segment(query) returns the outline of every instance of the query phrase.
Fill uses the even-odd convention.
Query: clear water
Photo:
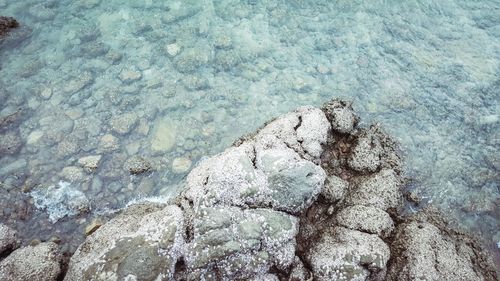
[[[27,239],[48,239],[53,233],[61,237],[70,251],[81,240],[84,227],[93,216],[100,216],[141,197],[175,194],[189,169],[201,158],[221,151],[241,135],[252,131],[271,118],[305,104],[320,105],[333,97],[343,97],[352,101],[365,122],[379,122],[403,144],[415,192],[473,230],[483,233],[495,244],[500,240],[499,222],[500,46],[500,1],[441,0],[401,1],[240,0],[128,1],[124,0],[34,1],[0,0],[0,14],[16,17],[24,26],[25,40],[8,40],[0,52],[0,118],[18,112],[18,120],[1,134],[17,137],[21,144],[18,152],[1,154],[0,162],[0,221],[14,226]],[[82,194],[90,200],[92,212],[75,216],[70,204],[54,204],[48,199],[57,198],[71,201],[71,194]],[[130,175],[123,163],[136,154],[149,161],[155,171],[139,175]],[[90,155],[101,155],[97,169],[88,173],[78,160]],[[64,181],[63,192],[56,187]],[[60,215],[67,209],[67,216]]]

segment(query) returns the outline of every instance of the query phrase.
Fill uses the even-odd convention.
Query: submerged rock
[[[402,174],[402,162],[395,143],[377,127],[357,128],[358,118],[347,103],[334,100],[321,110],[311,107],[303,107],[270,122],[254,134],[241,139],[223,152],[202,161],[187,175],[183,192],[166,205],[148,203],[129,207],[120,215],[102,226],[89,236],[72,257],[65,280],[93,280],[98,279],[127,280],[312,280],[414,280],[420,277],[431,280],[497,280],[493,266],[479,247],[472,246],[472,239],[446,232],[436,221],[424,218],[417,223],[412,217],[400,216],[403,204],[401,189],[405,181]],[[156,126],[152,144],[153,150],[166,151],[174,144],[170,135],[171,127],[161,123]],[[428,241],[425,245],[418,245],[422,241]],[[472,257],[481,257],[479,262]]]
[[[18,239],[16,231],[3,224],[0,224],[0,256],[2,256],[5,252],[15,250],[19,245],[19,239]]]
[[[7,35],[10,30],[15,28],[19,27],[19,24],[14,18],[10,17],[0,16],[0,38]]]

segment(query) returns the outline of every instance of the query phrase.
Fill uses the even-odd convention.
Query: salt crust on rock
[[[424,229],[413,229],[409,219],[403,218],[393,221],[402,206],[401,188],[403,184],[402,163],[395,143],[376,126],[365,129],[357,127],[358,119],[349,104],[335,99],[321,110],[311,107],[304,107],[273,120],[254,134],[241,139],[225,151],[201,162],[187,176],[184,191],[167,206],[150,203],[130,207],[87,238],[71,259],[65,280],[312,280],[396,280],[400,274],[409,280],[428,271],[430,280],[436,276],[443,280],[458,276],[460,280],[495,280],[494,270],[489,262],[476,263],[453,252],[451,245],[465,245],[458,236],[448,236],[434,221],[425,221]],[[437,250],[446,262],[437,267],[430,254]],[[464,248],[462,253],[479,255],[478,248]],[[436,244],[429,246],[416,243],[422,239]]]

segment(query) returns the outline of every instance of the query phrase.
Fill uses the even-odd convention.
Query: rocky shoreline
[[[89,235],[76,251],[67,265],[62,263],[55,242],[44,242],[15,250],[19,245],[14,231],[4,226],[0,227],[0,274],[6,280],[231,280],[498,280],[493,260],[474,238],[452,228],[440,214],[430,209],[404,215],[404,198],[402,190],[406,180],[403,173],[403,163],[396,143],[377,124],[366,128],[358,126],[359,118],[348,103],[335,99],[322,108],[302,107],[270,122],[253,134],[242,138],[225,151],[199,163],[186,178],[184,191],[168,204],[144,203],[133,205]]]

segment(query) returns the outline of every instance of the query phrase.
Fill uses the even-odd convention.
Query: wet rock
[[[114,131],[119,134],[126,134],[130,132],[136,125],[138,121],[137,116],[137,114],[133,113],[126,113],[121,115],[113,117],[111,121],[111,126],[113,130]]]
[[[18,131],[10,131],[6,132],[2,132],[0,135],[0,155],[2,155],[15,154],[19,152],[22,147],[23,143]]]
[[[385,238],[390,235],[394,228],[394,224],[389,214],[379,208],[360,205],[355,205],[343,209],[337,214],[336,219],[338,225],[351,229],[373,234],[376,234],[381,237]]]
[[[92,173],[96,171],[99,165],[100,161],[102,157],[101,155],[91,155],[83,157],[79,159],[78,160],[78,164],[82,166],[84,170],[88,173]]]
[[[344,101],[335,99],[327,104],[324,108],[327,117],[331,123],[332,129],[340,133],[351,133],[358,122],[358,118],[353,111],[352,106]]]
[[[90,59],[97,58],[97,57],[105,55],[109,51],[110,47],[102,42],[93,41],[81,45],[80,48],[80,53],[82,53],[85,57]]]
[[[92,73],[88,71],[85,71],[81,73],[81,74],[66,82],[64,87],[64,91],[69,94],[73,94],[76,93],[94,82],[94,78]]]
[[[101,137],[99,144],[99,149],[102,151],[108,151],[106,152],[117,150],[119,147],[119,139],[111,134],[105,134],[105,135]]]
[[[82,169],[80,167],[74,166],[70,166],[63,168],[63,169],[60,174],[61,177],[70,182],[81,182],[84,178],[85,176]]]
[[[408,218],[397,227],[395,238],[391,248],[394,253],[395,259],[388,271],[387,281],[400,281],[425,279],[431,280],[497,280],[492,261],[485,251],[480,249],[479,244],[469,237],[446,227],[441,217],[436,219],[436,214],[426,217],[419,214]]]
[[[402,195],[400,189],[402,183],[400,179],[392,169],[384,169],[378,173],[368,177],[361,178],[359,182],[354,185],[347,199],[346,200],[348,205],[360,205],[371,206],[385,210],[398,208],[402,202]]]
[[[192,163],[190,159],[183,157],[177,157],[179,158],[175,158],[172,163],[172,171],[175,173],[179,174],[187,172],[191,166],[191,162]]]
[[[85,242],[80,246],[72,257],[64,280],[68,281],[77,280],[113,279],[122,280],[129,278],[137,280],[166,280],[173,279],[176,264],[182,253],[182,248],[185,242],[183,237],[184,229],[183,212],[176,206],[164,206],[148,203],[140,205],[133,205],[124,212],[99,228],[92,235],[88,236]]]
[[[87,226],[86,224],[85,230],[85,234],[86,236],[90,235],[95,232],[98,228],[102,226],[103,224],[102,220],[99,218],[94,218]]]
[[[207,64],[210,60],[210,53],[205,50],[198,48],[185,48],[180,54],[175,57],[173,61],[176,68],[179,72],[186,73],[190,73]]]
[[[124,83],[129,84],[136,81],[140,80],[142,77],[142,76],[141,72],[131,69],[125,69],[121,71],[119,75],[120,80]]]
[[[173,147],[175,143],[176,133],[176,127],[174,123],[168,120],[158,120],[153,129],[151,139],[150,141],[151,145],[151,149],[156,152],[165,152],[170,151]]]
[[[19,27],[19,24],[14,18],[10,17],[0,16],[0,38],[7,35],[8,32],[12,29]]]
[[[9,251],[12,251],[16,249],[20,244],[20,242],[16,231],[5,225],[0,223],[0,256]]]
[[[173,57],[177,55],[180,51],[180,46],[178,44],[174,43],[173,43],[165,46],[165,50],[169,56]]]
[[[51,281],[56,280],[61,271],[61,256],[59,253],[57,244],[50,242],[46,242],[33,246],[27,246],[19,249],[13,252],[8,256],[4,260],[0,261],[0,276],[2,276],[2,280],[8,281],[29,280]]]
[[[343,180],[340,178],[336,176],[329,176],[327,178],[323,188],[321,192],[322,197],[331,203],[334,203],[344,198],[346,192],[348,188],[348,182]]]
[[[134,156],[128,159],[127,159],[125,163],[124,162],[124,167],[130,174],[137,175],[142,174],[148,172],[152,170],[152,166],[151,165],[147,160],[142,157],[138,156]]]
[[[361,172],[373,172],[377,170],[380,166],[380,161],[381,155],[383,151],[382,146],[379,139],[370,131],[364,131],[358,138],[357,143],[352,152],[351,157],[348,161],[350,167],[355,170]]]
[[[311,266],[315,280],[368,280],[368,277],[381,276],[374,280],[383,280],[384,273],[386,264],[390,257],[390,251],[388,246],[376,235],[361,232],[340,227],[335,227],[331,233],[325,232],[307,253],[306,258]]]

